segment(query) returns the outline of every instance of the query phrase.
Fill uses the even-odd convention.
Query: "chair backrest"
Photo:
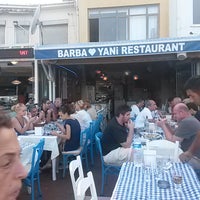
[[[99,151],[102,165],[104,164],[103,155],[102,150],[101,141],[100,141],[103,135],[103,133],[101,132],[99,132],[95,134],[95,137],[96,145]]]
[[[34,178],[34,177],[38,172],[39,174],[39,167],[40,161],[43,151],[45,141],[44,137],[43,139],[41,139],[39,143],[33,147],[32,161],[31,166],[31,171],[30,169],[28,176],[26,177],[30,177]]]
[[[178,156],[183,152],[179,147],[179,143],[177,140],[176,143],[166,140],[155,140],[147,143],[147,148],[151,149],[156,150],[157,157],[162,157],[167,159],[171,158],[170,159],[176,162],[178,161]]]
[[[87,145],[90,132],[90,127],[86,129],[82,131],[81,130],[80,141],[80,145],[82,148],[82,154],[87,152]]]
[[[86,192],[89,188],[91,194],[91,198],[92,200],[96,200],[98,199],[95,185],[93,175],[91,171],[87,173],[87,177],[84,178],[79,181],[77,187],[77,194],[78,200],[84,200],[86,196]]]
[[[83,170],[82,165],[81,159],[79,155],[78,157],[77,155],[76,160],[72,160],[69,165],[69,168],[71,180],[73,189],[74,195],[75,200],[77,200],[77,186],[79,181],[84,178]]]
[[[96,133],[100,131],[100,127],[103,120],[103,114],[101,113],[99,113],[97,119],[97,126]]]

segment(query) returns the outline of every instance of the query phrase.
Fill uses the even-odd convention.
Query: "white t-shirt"
[[[130,115],[131,118],[135,118],[140,112],[140,111],[137,105],[132,105],[131,108],[132,109]]]
[[[136,118],[135,123],[135,128],[140,128],[144,127],[144,123],[146,119],[146,117],[149,119],[153,119],[151,111],[147,108],[145,107],[138,115]]]
[[[79,121],[81,127],[81,131],[82,131],[89,127],[90,126],[90,122],[92,122],[92,120],[88,112],[84,110],[79,110],[81,111],[78,111],[74,114],[72,114],[73,117]]]

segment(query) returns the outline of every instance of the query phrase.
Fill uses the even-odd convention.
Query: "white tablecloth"
[[[53,152],[51,153],[52,167],[52,172],[53,180],[56,180],[56,158],[59,154],[58,144],[57,137],[58,136],[40,136],[32,134],[31,135],[23,136],[18,136],[19,143],[23,144],[35,144],[39,143],[40,139],[44,138],[45,140],[44,150],[47,150]],[[22,150],[23,152],[23,147]]]
[[[32,135],[22,136],[18,136],[19,140],[19,142],[32,143],[36,144],[39,143],[40,139],[44,138],[45,140],[44,150],[47,150],[52,152],[51,155],[51,159],[52,159],[56,158],[59,154],[58,144],[57,140],[57,136],[37,136],[33,134]]]
[[[142,167],[135,167],[133,163],[129,162],[130,163],[124,163],[121,168],[119,176],[111,198],[113,200],[147,200],[145,199],[152,200],[186,200],[190,199],[195,200],[200,199],[200,183],[192,167],[187,164],[178,163],[174,163],[172,167],[167,172],[163,172],[162,180],[168,180],[171,188],[165,189],[161,189],[158,187],[157,180],[153,174],[153,172],[150,176],[150,180],[146,182],[144,170]],[[172,180],[172,176],[173,170],[177,170],[182,172],[183,181],[181,185],[181,192],[177,192],[174,188],[174,184]]]

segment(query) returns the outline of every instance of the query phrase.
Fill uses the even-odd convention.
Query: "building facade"
[[[0,13],[1,17],[0,24],[0,48],[4,55],[9,52],[10,49],[23,50],[27,48],[34,48],[41,45],[54,45],[74,43],[78,43],[78,36],[77,25],[78,21],[77,6],[75,1],[68,1],[58,4],[36,5],[0,5]],[[49,96],[52,100],[57,95],[61,95],[58,93],[56,94],[55,90],[56,81],[54,77],[56,73],[58,74],[62,74],[62,79],[63,81],[67,79],[67,73],[60,73],[60,70],[52,68],[48,65],[38,63],[32,56],[32,59],[24,59],[24,57],[12,57],[12,53],[11,56],[1,56],[0,61],[1,70],[0,77],[0,89],[2,98],[2,104],[12,96],[21,95],[25,96],[24,102],[30,97],[34,96],[37,104],[43,96]],[[18,80],[21,82],[17,86],[17,95],[16,92],[16,85],[11,84],[13,80]],[[58,84],[62,85],[64,84],[61,80]]]
[[[31,63],[32,75],[36,78],[33,87],[33,92],[37,103],[42,96],[48,96],[52,101],[56,96],[60,96],[68,101],[74,101],[81,98],[85,99],[89,98],[93,103],[112,101],[115,108],[118,104],[126,102],[130,103],[140,98],[152,98],[156,100],[160,107],[167,102],[167,98],[171,96],[179,96],[184,97],[182,86],[187,78],[191,76],[199,73],[199,50],[198,31],[199,27],[197,7],[199,2],[197,0],[189,1],[184,0],[185,4],[183,5],[181,0],[138,0],[134,1],[128,0],[123,1],[115,0],[105,1],[107,0],[98,1],[90,0],[80,1],[67,0],[59,4],[43,5],[38,8],[38,6],[27,6],[20,8],[25,10],[29,8],[28,13],[22,15],[22,9],[17,15],[11,16],[13,14],[3,15],[6,19],[1,22],[0,31],[4,26],[7,31],[5,35],[0,33],[1,48],[11,47],[15,46],[17,41],[22,46],[33,46],[35,50],[35,59]],[[122,56],[119,52],[123,46],[128,49]],[[146,49],[150,46],[159,46],[159,49]],[[181,45],[176,49],[168,48],[177,44]],[[132,53],[132,48],[136,49],[138,53]],[[6,36],[10,26],[10,36]],[[28,39],[24,36],[22,37],[23,34],[29,34]],[[9,19],[10,23],[3,23]],[[180,37],[185,37],[181,39],[176,39]],[[4,24],[10,24],[8,27]],[[137,49],[140,48],[141,52]]]

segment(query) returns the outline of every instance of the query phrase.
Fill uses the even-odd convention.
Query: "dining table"
[[[158,180],[153,170],[147,177],[144,166],[136,167],[133,162],[125,162],[122,166],[114,189],[111,198],[113,200],[147,200],[145,199],[152,200],[186,200],[190,199],[194,200],[200,199],[200,183],[193,169],[189,164],[185,163],[186,164],[180,163],[172,163],[172,166],[167,170],[162,172],[161,180],[167,181],[169,187],[165,188],[165,189],[158,186]],[[175,191],[175,184],[172,177],[174,171],[178,171],[182,173],[182,182],[180,191]]]
[[[29,158],[31,157],[30,154],[25,153],[23,154],[23,150],[25,152],[25,151],[30,152],[29,148],[27,147],[31,147],[36,144],[39,143],[40,139],[44,138],[45,139],[44,150],[51,151],[52,170],[52,180],[55,181],[56,179],[56,159],[59,154],[59,150],[58,145],[59,142],[57,136],[47,135],[49,136],[31,134],[27,134],[29,135],[22,135],[18,136],[18,139],[20,146],[25,146],[22,148],[22,152],[23,156],[24,155],[22,160],[22,164],[24,163],[26,169],[27,162],[28,164],[26,157],[25,157],[26,155],[30,157]]]

